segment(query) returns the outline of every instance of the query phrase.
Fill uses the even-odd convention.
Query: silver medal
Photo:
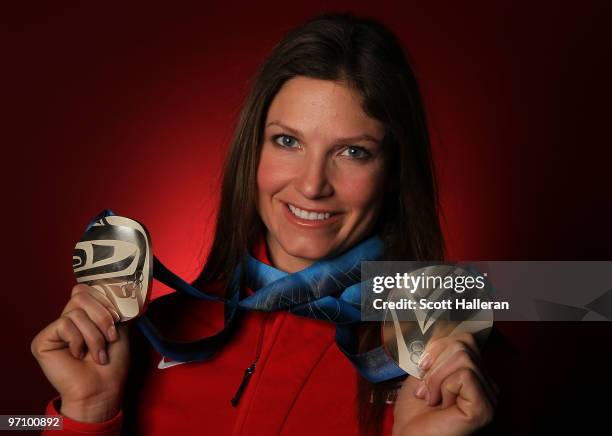
[[[418,365],[429,342],[436,339],[465,332],[473,334],[480,346],[486,340],[493,324],[493,311],[489,309],[466,311],[457,311],[441,305],[437,308],[425,309],[419,308],[419,302],[423,299],[429,302],[442,302],[448,299],[452,302],[458,298],[467,299],[472,297],[468,291],[459,295],[452,289],[444,289],[439,287],[429,288],[425,287],[413,292],[402,289],[394,289],[389,293],[388,301],[397,302],[411,300],[416,307],[407,314],[395,309],[387,309],[381,328],[382,343],[388,355],[397,363],[399,367],[412,376],[420,379],[423,374]],[[413,275],[446,277],[470,275],[467,271],[453,265],[436,265],[419,269],[409,273]],[[484,296],[480,292],[479,297]]]
[[[143,313],[148,302],[152,282],[153,264],[151,241],[149,234],[143,225],[132,219],[114,215],[101,217],[91,224],[75,247],[73,257],[73,268],[77,282],[89,285],[105,296],[112,304],[121,317],[120,321],[128,321]]]

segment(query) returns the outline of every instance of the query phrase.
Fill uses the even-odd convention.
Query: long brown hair
[[[376,230],[385,242],[385,258],[397,260],[438,260],[443,258],[444,244],[439,222],[439,206],[426,119],[415,75],[397,38],[386,26],[370,18],[362,18],[346,13],[334,13],[316,17],[290,32],[274,49],[258,71],[240,115],[225,165],[213,244],[205,265],[194,284],[203,287],[209,282],[227,279],[265,228],[256,211],[257,188],[256,177],[267,111],[274,97],[286,81],[297,76],[326,80],[346,82],[362,95],[364,112],[382,123],[385,128],[384,144],[389,182],[382,210]],[[360,379],[359,413],[363,433],[378,432],[385,399],[391,383],[372,385]],[[361,346],[364,350],[380,344],[378,325],[370,323],[362,329]]]

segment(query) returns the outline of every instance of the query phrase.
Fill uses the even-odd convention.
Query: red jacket
[[[217,355],[207,362],[181,364],[163,369],[157,368],[162,356],[156,352],[135,327],[131,327],[131,359],[123,410],[111,420],[95,424],[78,422],[64,417],[64,431],[44,433],[49,436],[86,434],[107,435],[125,434],[162,435],[174,434],[255,435],[285,434],[290,435],[355,435],[359,433],[357,411],[357,372],[335,344],[335,328],[333,324],[301,317],[280,311],[269,313],[250,311],[243,314],[241,326],[234,337]],[[171,294],[161,298],[149,307],[149,315],[164,334],[176,340],[193,340],[203,338],[219,330],[223,324],[223,308],[221,304],[194,300],[179,294]],[[258,355],[256,368],[235,408],[230,403],[243,379],[245,369],[253,363]],[[392,405],[386,405],[383,434],[390,434],[393,422]],[[47,406],[47,414],[58,414],[55,398]],[[255,256],[268,262],[262,243]]]

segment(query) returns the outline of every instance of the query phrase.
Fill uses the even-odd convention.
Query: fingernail
[[[113,325],[108,329],[107,334],[107,336],[110,342],[117,340],[117,333],[116,329],[114,325]]]
[[[108,359],[108,358],[107,354],[105,350],[100,350],[99,355],[99,359],[100,363],[104,365],[107,363]]]
[[[429,353],[425,353],[421,358],[419,362],[418,367],[424,370],[429,369],[429,367],[431,364],[432,359],[430,354]]]
[[[112,309],[111,308],[111,312],[116,323],[117,322],[121,319],[121,317],[118,312]]]
[[[418,388],[415,393],[415,396],[418,398],[422,399],[426,396],[427,388],[425,384],[426,383],[421,382]]]

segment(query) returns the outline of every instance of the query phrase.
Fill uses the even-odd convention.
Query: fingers
[[[83,337],[86,345],[94,361],[100,364],[105,365],[108,361],[108,355],[106,351],[106,339],[100,330],[88,315],[83,309],[75,309],[63,314],[62,317],[70,319],[72,321]]]
[[[88,316],[109,342],[114,342],[117,338],[117,333],[114,324],[119,318],[119,316],[105,297],[94,289],[85,285],[78,285],[73,288],[72,298],[66,306],[63,312],[65,314],[76,309],[81,309],[85,311]]]
[[[427,345],[419,363],[419,367],[423,370],[428,370],[450,343],[454,342],[458,342],[473,351],[475,355],[479,358],[480,352],[476,341],[472,335],[468,333],[463,333],[456,335],[443,337],[432,341]]]
[[[485,372],[477,344],[473,336],[467,332],[462,334],[444,337],[431,342],[427,347],[419,365],[424,373],[421,384],[415,392],[415,396],[426,400],[428,405],[432,406],[438,404],[442,398],[441,386],[444,380],[452,374],[462,368],[470,369],[476,375],[487,398],[493,405],[497,404],[498,389]]]
[[[441,386],[445,379],[457,371],[464,368],[469,369],[476,375],[487,396],[489,401],[496,405],[497,400],[496,395],[482,371],[482,369],[476,364],[477,358],[473,355],[473,351],[465,346],[462,342],[452,342],[440,355],[431,369],[427,371],[423,379],[422,383],[425,387],[425,391],[422,390],[418,393],[426,400],[428,405],[432,406],[438,404],[442,398],[442,393]]]
[[[65,317],[61,317],[49,325],[38,334],[31,343],[31,352],[37,359],[42,356],[47,351],[51,351],[68,347],[73,357],[80,359],[85,355],[85,342],[82,335],[71,319]]]
[[[465,419],[464,422],[470,426],[472,431],[487,424],[492,420],[494,413],[494,407],[490,402],[486,400],[486,395],[484,391],[477,375],[474,371],[468,368],[461,368],[446,378],[443,382],[441,387],[443,400],[443,408],[447,408],[455,404]]]
[[[45,351],[50,351],[68,347],[72,356],[78,359],[84,358],[86,350],[89,350],[93,360],[97,363],[103,365],[108,363],[107,342],[115,342],[118,338],[117,330],[114,324],[120,318],[110,303],[101,293],[86,285],[80,284],[73,287],[71,299],[64,309],[60,318],[48,326],[35,337],[31,345],[32,353],[37,357],[42,356]]]
[[[76,284],[72,289],[71,297],[71,302],[75,297],[79,298],[85,295],[93,298],[99,302],[102,306],[108,310],[115,322],[118,322],[121,318],[119,313],[111,301],[100,291],[97,288],[83,284]]]
[[[55,328],[58,339],[68,344],[71,354],[78,359],[82,359],[85,354],[85,341],[81,333],[72,321],[66,317],[61,317],[58,321]]]

